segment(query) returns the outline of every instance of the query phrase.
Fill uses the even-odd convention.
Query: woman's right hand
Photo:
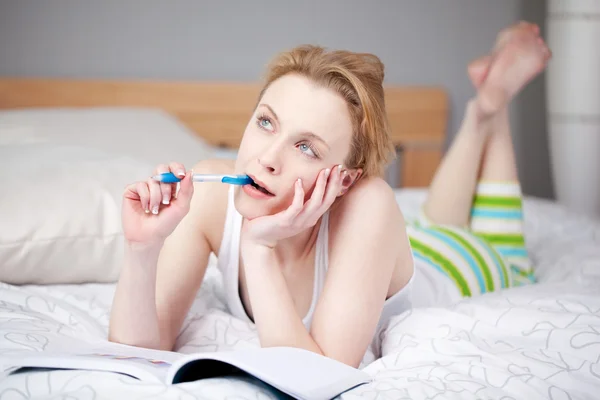
[[[125,189],[122,208],[122,221],[125,239],[130,243],[147,245],[156,244],[162,244],[167,237],[171,234],[184,217],[188,213],[193,193],[192,171],[186,172],[185,167],[179,163],[172,163],[168,165],[159,165],[152,175],[170,172],[183,179],[179,182],[180,188],[175,199],[177,183],[163,183],[150,179],[131,184]]]

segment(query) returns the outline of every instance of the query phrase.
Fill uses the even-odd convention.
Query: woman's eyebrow
[[[301,136],[323,143],[327,148],[329,151],[330,147],[325,140],[319,136],[311,132],[307,131],[302,133]],[[262,106],[268,109],[269,111],[273,116],[275,120],[279,121],[279,119],[277,115],[271,106],[265,103],[260,103],[258,107]]]
[[[277,115],[273,109],[272,107],[265,103],[262,103],[258,105],[261,106],[263,106],[267,108],[276,120],[278,121],[279,119]]]
[[[330,147],[325,140],[324,140],[319,136],[311,132],[304,132],[300,135],[309,138],[313,140],[321,142],[322,144],[326,146],[329,151]]]

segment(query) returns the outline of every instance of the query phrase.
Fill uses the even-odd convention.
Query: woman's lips
[[[246,194],[255,199],[259,199],[259,200],[271,198],[275,196],[272,194],[268,194],[262,191],[251,184],[247,184],[242,186],[242,189]]]
[[[275,194],[274,193],[268,185],[263,182],[259,180],[254,176],[250,174],[247,175],[252,179],[253,182],[250,185],[262,192],[268,195],[274,196]]]

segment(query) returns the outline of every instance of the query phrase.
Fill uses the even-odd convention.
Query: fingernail
[[[301,178],[298,178],[297,181],[297,183],[301,185],[302,183]]]
[[[342,177],[346,177],[348,175],[348,171],[344,171],[342,175],[344,176]]]
[[[338,167],[338,171],[342,171],[340,170],[344,167],[340,164],[336,167]]]
[[[183,170],[179,170],[177,173],[178,176],[185,176],[185,172]]]
[[[151,212],[147,209],[143,210],[146,212],[144,213],[148,213]]]
[[[169,203],[169,196],[166,196],[166,194],[163,198],[162,203],[166,205],[170,204]]]
[[[325,170],[325,177],[328,177],[330,174],[330,170],[329,168]]]
[[[158,215],[158,206],[154,206],[152,210],[152,213],[156,215],[157,213]]]

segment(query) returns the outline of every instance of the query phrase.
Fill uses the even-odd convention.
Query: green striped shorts
[[[471,296],[514,286],[519,286],[536,282],[524,240],[523,229],[522,195],[519,184],[515,182],[479,182],[472,206],[469,226],[462,227],[433,224],[422,211],[419,218],[407,227],[407,231],[414,257],[442,273],[456,285],[463,296]]]

